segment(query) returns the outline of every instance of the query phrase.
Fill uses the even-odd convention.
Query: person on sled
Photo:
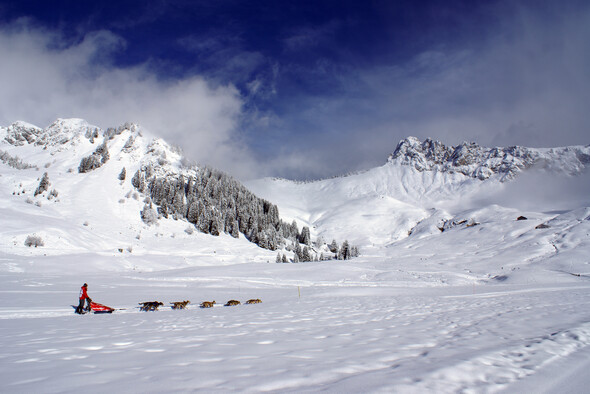
[[[87,293],[87,290],[88,286],[85,282],[84,284],[81,288],[79,298],[79,304],[76,310],[76,313],[81,314],[83,313],[84,309],[84,305],[85,301],[87,302],[86,311],[90,311],[91,309],[91,300]]]

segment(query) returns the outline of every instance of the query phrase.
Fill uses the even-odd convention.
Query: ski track
[[[5,392],[60,392],[134,391],[137,386],[152,391],[258,392],[262,391],[299,392],[326,390],[333,392],[493,392],[501,390],[576,352],[587,352],[590,339],[590,287],[570,284],[550,288],[490,287],[434,289],[426,288],[408,288],[400,295],[398,289],[305,287],[301,299],[292,287],[241,290],[239,299],[262,294],[263,304],[203,309],[191,304],[187,310],[173,311],[166,305],[158,312],[139,312],[136,304],[118,305],[127,308],[108,315],[74,315],[72,309],[51,307],[17,308],[0,307],[2,342],[0,378]],[[217,288],[198,295],[230,298],[235,288]],[[179,288],[163,288],[159,298],[178,298]],[[111,285],[110,293],[123,295],[129,284]],[[21,293],[20,297],[46,298],[46,292]]]

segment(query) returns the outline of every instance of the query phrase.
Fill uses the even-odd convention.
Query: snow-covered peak
[[[2,129],[1,139],[7,142],[12,145],[23,145],[27,143],[32,143],[36,140],[38,135],[42,133],[42,129],[29,123],[21,121],[16,121],[7,127]]]
[[[434,171],[457,172],[473,178],[484,180],[496,175],[502,181],[513,179],[522,170],[536,166],[569,174],[579,174],[590,162],[590,146],[574,146],[548,149],[530,148],[516,146],[504,148],[499,147],[491,148],[483,147],[475,143],[465,143],[452,147],[448,147],[439,141],[427,139],[422,142],[417,137],[409,137],[399,142],[395,150],[388,158],[388,163],[410,166],[419,171]]]
[[[145,152],[146,155],[143,161],[155,165],[165,172],[171,172],[178,173],[180,168],[182,167],[182,163],[183,157],[180,148],[173,147],[164,140],[160,138],[154,138],[146,145]]]
[[[59,118],[46,128],[47,133],[52,134],[80,134],[84,133],[89,130],[100,129],[96,126],[90,125],[86,120],[77,118],[73,118],[65,119]]]
[[[32,162],[40,162],[43,166],[48,159],[47,154],[54,156],[51,160],[60,160],[69,166],[83,157],[94,154],[98,151],[115,155],[118,161],[122,160],[133,166],[150,165],[157,167],[166,172],[174,172],[178,173],[183,166],[183,157],[180,149],[169,144],[161,138],[156,138],[137,124],[128,122],[116,127],[110,127],[104,130],[97,126],[90,124],[86,120],[77,118],[64,119],[60,118],[56,120],[47,127],[42,128],[26,122],[18,121],[6,127],[0,127],[0,145],[11,151],[15,149],[14,153]],[[68,151],[68,155],[54,155]]]
[[[11,130],[18,129],[27,129],[31,130],[36,129],[40,130],[40,128],[30,123],[23,121],[18,120],[20,121],[16,121],[7,128]]]
[[[6,132],[2,140],[11,145],[17,146],[30,145],[42,146],[49,147],[47,146],[65,145],[69,143],[74,144],[83,137],[89,139],[92,143],[94,138],[98,137],[102,133],[99,127],[91,125],[83,119],[58,119],[45,129],[21,121],[17,121],[6,128]]]

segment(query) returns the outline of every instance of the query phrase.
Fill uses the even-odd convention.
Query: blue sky
[[[266,175],[309,180],[382,165],[399,140],[409,135],[435,138],[452,145],[471,140],[486,145],[548,146],[590,143],[587,108],[590,101],[590,6],[584,1],[248,1],[32,1],[0,2],[0,49],[4,59],[0,67],[0,121],[5,125],[19,118],[44,127],[58,117],[81,117],[104,128],[127,121],[137,122],[181,147],[192,160],[220,167],[242,179]]]

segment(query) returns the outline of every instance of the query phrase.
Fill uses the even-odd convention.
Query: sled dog
[[[202,302],[200,305],[201,308],[213,308],[216,303],[216,301],[208,302],[210,301],[204,301],[206,302]]]
[[[242,304],[239,302],[241,301],[234,300],[230,300],[223,306],[233,306]]]
[[[153,301],[149,302],[143,302],[138,304],[143,306],[140,307],[141,312],[142,311],[157,311],[159,307],[163,305],[163,303],[158,301]]]
[[[186,307],[190,302],[189,300],[184,300],[186,301],[176,302],[171,302],[172,306],[172,309],[185,309]]]
[[[245,304],[255,304],[263,302],[259,299],[251,299],[247,301],[246,300]]]

